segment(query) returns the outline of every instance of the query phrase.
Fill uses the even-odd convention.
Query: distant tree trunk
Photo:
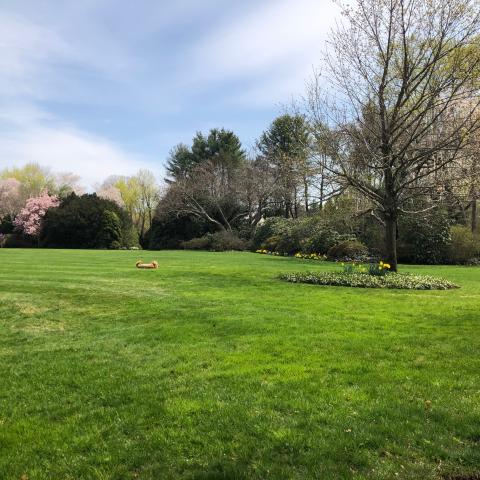
[[[323,209],[324,197],[324,184],[325,182],[324,177],[324,173],[322,168],[320,187],[319,202],[319,209],[321,210]]]
[[[471,203],[471,229],[472,233],[476,233],[477,231],[478,224],[477,213],[477,198],[476,194],[474,194]]]
[[[308,182],[306,177],[304,177],[304,188],[305,206],[305,211],[308,212],[309,210],[308,190]]]
[[[297,187],[294,187],[294,191],[293,193],[294,199],[293,214],[293,218],[298,218],[298,194]]]

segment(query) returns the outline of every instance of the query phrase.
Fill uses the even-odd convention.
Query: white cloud
[[[259,6],[239,18],[227,23],[209,34],[193,49],[194,62],[200,75],[212,79],[222,79],[241,76],[250,76],[268,72],[272,69],[278,70],[283,64],[283,72],[288,73],[297,68],[304,69],[306,64],[316,64],[320,59],[325,37],[339,9],[329,0],[277,0],[266,2],[259,2]]]
[[[243,124],[242,115],[251,108],[272,109],[302,92],[312,69],[320,60],[325,34],[339,11],[330,0],[251,0],[229,4],[223,0],[182,0],[154,2],[142,0],[118,8],[116,0],[85,0],[78,2],[39,2],[32,0],[15,0],[0,7],[0,167],[34,161],[59,171],[70,170],[82,176],[85,182],[92,184],[111,174],[128,174],[150,165],[146,157],[130,152],[123,145],[129,143],[138,145],[146,139],[143,149],[148,150],[148,141],[153,155],[163,158],[173,144],[180,140],[188,141],[191,135],[183,132],[206,128],[215,116],[219,125],[233,123],[253,137],[256,133]],[[112,123],[103,131],[117,142],[87,131],[105,127],[101,119],[112,118]],[[87,115],[98,115],[93,122]],[[129,124],[135,125],[130,134]]]
[[[86,100],[97,95],[95,88],[83,88],[78,79],[79,74],[87,72],[95,76],[114,77],[134,63],[129,57],[96,22],[82,22],[87,12],[76,9],[59,13],[57,23],[39,22],[24,15],[0,10],[0,112],[0,168],[34,162],[48,167],[57,172],[70,171],[81,176],[84,183],[89,187],[112,174],[129,175],[139,169],[148,167],[148,162],[138,155],[132,154],[113,142],[100,136],[91,134],[73,126],[39,105],[44,101],[56,101],[65,99],[71,102]],[[83,28],[84,35],[78,35]]]
[[[57,172],[72,172],[80,176],[85,185],[90,188],[96,183],[113,174],[120,175],[130,175],[142,168],[152,168],[147,160],[137,155],[129,153],[117,145],[103,138],[92,135],[66,125],[47,126],[31,121],[22,128],[7,129],[0,132],[0,168],[23,165],[27,163],[35,162],[48,167]]]

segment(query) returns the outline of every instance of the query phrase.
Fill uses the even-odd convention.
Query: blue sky
[[[247,149],[279,112],[304,90],[313,68],[320,65],[326,37],[339,12],[330,0],[135,0],[0,0],[0,168],[32,162],[37,162],[56,171],[68,171],[78,174],[88,188],[112,174],[129,175],[141,168],[150,168],[160,179],[163,174],[163,164],[171,147],[180,142],[189,143],[195,132],[215,127],[234,129]]]

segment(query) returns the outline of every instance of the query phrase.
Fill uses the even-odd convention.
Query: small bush
[[[415,290],[444,290],[458,288],[456,285],[444,279],[429,276],[421,275],[390,273],[381,276],[375,275],[367,275],[363,273],[326,272],[320,273],[304,272],[282,274],[279,278],[282,280],[294,283],[303,283],[327,286],[344,286],[362,288],[410,289]]]
[[[208,234],[202,237],[192,239],[181,243],[181,247],[185,249],[194,250],[226,251],[233,250],[245,250],[247,246],[247,242],[244,240],[239,238],[232,232],[223,231],[221,232],[217,232],[213,234]]]
[[[37,246],[35,242],[31,237],[27,237],[21,234],[11,233],[13,234],[2,235],[1,246],[7,248],[29,248]]]
[[[460,264],[475,263],[475,261],[480,255],[480,239],[473,234],[469,228],[457,225],[450,228],[450,242],[448,250],[448,259],[450,263]]]
[[[325,254],[332,246],[340,242],[356,239],[351,235],[341,235],[325,221],[317,216],[294,219],[288,219],[277,217],[268,219],[261,225],[257,227],[252,240],[252,250],[264,249],[290,255],[300,252],[308,254],[313,253]]]
[[[222,231],[224,232],[217,232],[211,235],[211,245],[210,249],[214,251],[221,251],[236,250],[241,251],[247,249],[247,243],[245,240],[241,239],[235,234],[232,232]]]
[[[368,254],[368,248],[362,243],[356,240],[347,240],[336,245],[330,248],[327,253],[327,257],[331,260],[342,260],[349,261],[354,260],[358,261],[366,258]]]
[[[202,237],[192,239],[187,241],[181,242],[180,247],[189,250],[209,250],[211,245],[211,236],[212,235],[208,234]]]
[[[419,264],[436,264],[445,263],[447,255],[447,251],[450,238],[450,220],[448,214],[444,208],[435,208],[422,214],[401,217],[399,223],[398,258],[400,262]],[[422,209],[425,204],[420,204],[412,207],[412,211],[416,208]]]
[[[0,234],[6,235],[14,232],[14,228],[13,219],[10,215],[7,215],[0,220]]]

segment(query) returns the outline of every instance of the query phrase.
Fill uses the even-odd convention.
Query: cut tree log
[[[158,263],[157,261],[153,261],[150,263],[144,263],[140,260],[136,262],[136,268],[143,269],[157,269],[158,267]]]

